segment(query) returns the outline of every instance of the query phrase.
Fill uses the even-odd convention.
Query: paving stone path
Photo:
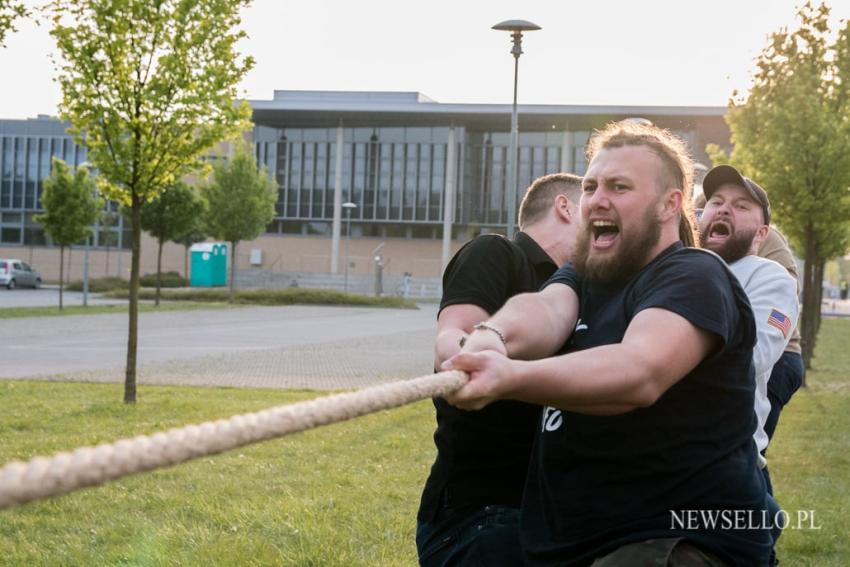
[[[423,305],[419,311],[369,308],[311,306],[255,307],[238,309],[182,312],[146,313],[140,315],[139,384],[183,384],[188,385],[312,389],[349,389],[423,375],[431,371],[436,305]],[[126,340],[126,316],[109,314],[73,317],[24,319],[16,332],[0,327],[0,377],[71,381],[124,382],[123,359]]]

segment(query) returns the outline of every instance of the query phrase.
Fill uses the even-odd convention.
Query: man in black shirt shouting
[[[443,365],[471,373],[471,381],[448,399],[464,409],[478,409],[503,398],[546,405],[538,428],[521,511],[520,533],[525,562],[530,565],[766,565],[771,541],[764,481],[757,468],[757,453],[752,437],[756,424],[753,409],[755,384],[751,362],[755,336],[753,316],[744,291],[719,257],[709,252],[682,246],[677,228],[689,200],[692,166],[682,142],[663,129],[624,121],[595,134],[588,147],[589,166],[584,179],[580,209],[583,224],[570,265],[561,268],[539,293],[518,295],[469,337],[462,352]],[[567,354],[554,357],[568,339]]]
[[[499,402],[478,413],[456,409],[441,399],[434,399],[438,425],[434,437],[438,454],[423,492],[418,518],[417,543],[420,563],[425,566],[464,565],[511,565],[521,560],[516,543],[516,527],[519,516],[519,508],[535,431],[541,410],[540,406],[512,401]],[[435,368],[458,352],[462,341],[475,325],[491,316],[512,296],[523,292],[536,291],[570,256],[578,225],[578,200],[581,194],[581,177],[559,173],[538,178],[529,188],[519,208],[518,223],[521,230],[512,242],[498,235],[482,235],[467,243],[451,260],[443,277],[443,294],[438,317],[438,334],[435,347]],[[507,530],[513,544],[503,536]]]

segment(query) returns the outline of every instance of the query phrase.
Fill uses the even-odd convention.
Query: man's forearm
[[[578,299],[574,291],[562,285],[558,285],[559,290],[555,291],[548,288],[544,292],[521,294],[510,299],[502,309],[490,318],[489,323],[500,331],[504,337],[507,353],[510,358],[530,360],[550,356],[561,348],[574,328],[578,309]]]
[[[648,392],[647,370],[638,370],[644,365],[636,365],[626,353],[621,353],[622,345],[610,345],[576,353],[534,361],[514,360],[492,350],[470,353],[461,353],[447,362],[443,370],[460,369],[470,373],[471,381],[458,391],[446,397],[449,402],[464,409],[479,409],[498,399],[512,399],[575,412],[596,415],[610,415],[622,413],[651,404],[654,399]]]
[[[652,381],[653,367],[635,358],[626,346],[617,344],[535,361],[518,361],[510,383],[507,387],[506,397],[537,404],[550,406],[571,411],[603,415],[623,412],[650,405],[661,395],[662,389]]]
[[[633,319],[621,343],[600,346],[556,357],[530,361],[512,360],[491,352],[472,354],[462,353],[450,360],[444,368],[466,370],[473,376],[469,383],[451,396],[451,402],[465,409],[477,409],[496,399],[512,399],[584,413],[614,413],[651,405],[669,388],[689,372],[718,347],[719,337],[695,326],[679,315],[660,309],[645,309]]]
[[[456,328],[448,328],[439,333],[435,342],[435,358],[434,367],[438,370],[443,362],[456,354],[461,350],[460,341],[466,334],[462,329]]]
[[[475,324],[490,317],[490,313],[480,306],[473,304],[453,304],[443,308],[438,315],[438,326],[435,344],[435,355],[434,368],[439,369],[442,363],[459,352],[461,348],[460,339],[471,332]]]

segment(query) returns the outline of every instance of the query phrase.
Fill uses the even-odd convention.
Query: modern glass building
[[[465,238],[481,231],[504,231],[507,221],[510,105],[440,104],[418,93],[376,93],[301,91],[276,91],[271,101],[251,101],[256,126],[254,132],[258,161],[266,166],[279,185],[278,217],[269,232],[297,235],[331,235],[336,169],[337,140],[341,134],[343,159],[339,183],[343,200],[358,204],[352,215],[352,235],[386,238],[441,238],[450,132],[454,128],[456,168],[453,225],[454,238]],[[723,120],[724,107],[601,107],[542,105],[520,105],[519,182],[516,194],[518,203],[533,178],[560,170],[583,174],[586,168],[584,152],[590,133],[611,120],[640,116],[671,130],[688,142],[698,161],[708,161],[704,151],[707,143],[729,146],[729,133]]]
[[[39,116],[38,118],[26,120],[0,120],[0,246],[26,245],[31,246],[44,246],[48,244],[48,240],[41,226],[32,217],[41,211],[40,200],[44,180],[49,176],[52,158],[56,157],[75,167],[86,162],[86,149],[74,142],[73,137],[66,132],[68,124],[50,116]],[[96,227],[92,246],[103,248],[109,247],[130,248],[131,242],[129,230],[125,233],[122,218],[117,213],[117,204],[108,202],[103,218]]]
[[[372,249],[383,241],[398,254],[392,270],[415,271],[405,265],[411,257],[429,258],[415,267],[416,273],[436,277],[450,250],[480,232],[504,232],[507,222],[510,104],[440,104],[417,92],[275,91],[273,99],[249,101],[253,109],[253,140],[258,161],[276,181],[279,191],[277,214],[264,236],[242,248],[259,247],[278,259],[274,269],[292,264],[299,272],[338,271],[342,202],[352,202],[350,239]],[[560,170],[583,174],[586,168],[584,150],[591,132],[613,120],[640,117],[673,131],[688,143],[697,161],[709,164],[704,149],[710,142],[726,148],[730,145],[724,107],[688,107],[520,105],[517,204],[533,178]],[[41,115],[31,120],[0,120],[0,250],[0,256],[17,255],[14,247],[29,247],[30,254],[50,244],[33,215],[40,211],[39,198],[54,155],[75,166],[86,162],[86,152],[66,133],[67,123]],[[129,249],[131,238],[114,203],[110,203],[92,241],[93,250]],[[444,239],[444,227],[451,227],[451,237]],[[289,261],[300,250],[304,260]],[[365,251],[363,263],[368,264],[373,256]],[[301,245],[291,246],[289,238],[299,239]],[[150,245],[143,254],[153,254]]]

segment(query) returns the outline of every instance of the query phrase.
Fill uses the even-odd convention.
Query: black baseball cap
[[[728,183],[734,184],[746,189],[753,199],[757,203],[761,206],[764,217],[764,223],[769,225],[771,216],[771,206],[766,191],[751,179],[742,175],[737,169],[729,165],[721,165],[713,168],[707,173],[703,181],[703,192],[707,200],[710,199],[713,193],[721,186]]]

